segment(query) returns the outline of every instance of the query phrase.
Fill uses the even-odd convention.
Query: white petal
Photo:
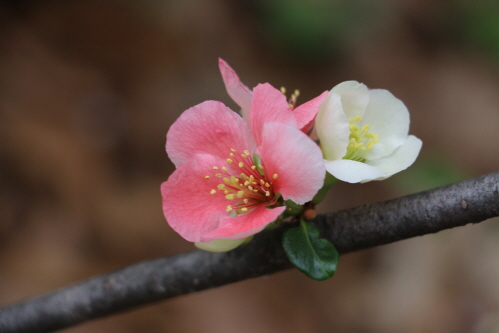
[[[220,239],[215,239],[209,242],[196,242],[195,245],[199,249],[212,252],[224,252],[229,251],[237,247],[243,243],[248,239],[246,238],[233,240],[231,239],[224,239],[218,238]]]
[[[378,168],[386,172],[386,176],[380,179],[378,178],[377,180],[385,179],[400,171],[404,170],[414,163],[421,149],[422,145],[422,141],[413,135],[409,135],[403,144],[396,149],[392,154],[386,157],[379,159],[365,162],[374,167]]]
[[[321,107],[316,118],[315,129],[320,141],[321,148],[326,159],[331,160],[341,159],[346,154],[348,145],[350,132],[348,119],[343,111],[340,95],[330,92],[327,98]]]
[[[370,125],[370,131],[379,136],[379,142],[374,145],[368,156],[371,160],[390,155],[395,149],[404,143],[408,135],[410,119],[408,110],[402,101],[393,96],[389,91],[381,89],[374,89],[369,91],[370,100],[364,116],[359,124],[359,127],[366,124]]]
[[[337,160],[331,161],[325,160],[325,166],[327,171],[335,177],[343,181],[351,183],[355,183],[364,182],[380,178],[385,176],[386,172],[375,167],[361,162],[350,160]]]
[[[369,102],[369,95],[367,86],[356,81],[345,81],[335,86],[331,91],[333,93],[338,93],[341,97],[341,102],[345,113],[348,119],[354,118],[355,116],[359,116],[363,117],[367,106]]]

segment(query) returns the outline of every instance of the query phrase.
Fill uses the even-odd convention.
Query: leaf
[[[336,271],[339,258],[339,254],[333,244],[327,240],[319,238],[319,230],[313,226],[309,225],[302,220],[300,226],[287,230],[283,236],[283,247],[290,261],[302,272],[311,278],[320,281],[325,280],[333,276]]]

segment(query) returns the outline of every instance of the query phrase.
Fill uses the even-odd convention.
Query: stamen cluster
[[[259,163],[255,164],[247,149],[239,155],[235,149],[231,148],[231,152],[226,160],[227,166],[213,166],[214,177],[222,178],[223,182],[218,185],[217,188],[210,191],[212,195],[222,192],[226,199],[233,202],[226,207],[227,212],[235,211],[236,214],[243,214],[255,208],[265,201],[267,206],[271,206],[277,203],[278,197],[274,192],[272,187],[273,179],[277,179],[278,175],[274,174],[271,180],[265,173],[265,169],[263,165]],[[242,172],[235,176],[233,171],[236,165]],[[210,179],[211,175],[206,175],[204,179]]]
[[[369,132],[370,126],[366,124],[359,128],[358,124],[361,120],[361,116],[357,116],[349,120],[349,126],[350,130],[349,143],[347,147],[347,154],[342,158],[345,159],[352,160],[361,162],[365,162],[365,157],[372,148],[379,140],[378,135],[371,132]]]
[[[296,106],[297,100],[300,94],[300,91],[297,89],[295,89],[291,96],[288,100],[288,105],[291,110],[293,110]],[[285,87],[281,87],[280,90],[283,95],[286,95],[286,89]]]

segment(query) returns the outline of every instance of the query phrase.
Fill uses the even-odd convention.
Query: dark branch
[[[0,310],[0,332],[47,332],[71,326],[82,322],[153,302],[276,272],[291,267],[281,247],[281,236],[284,230],[294,224],[286,224],[280,228],[261,233],[249,244],[227,253],[214,253],[195,251],[139,263],[114,272],[99,276],[55,292]],[[313,222],[320,230],[323,237],[332,241],[341,254],[401,240],[467,224],[480,222],[499,215],[499,171],[462,182],[396,199],[318,216]]]

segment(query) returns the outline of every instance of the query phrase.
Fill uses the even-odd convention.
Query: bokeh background
[[[499,6],[496,1],[421,0],[251,1],[139,1],[87,0],[5,1],[0,1],[0,306],[20,301],[138,261],[190,250],[194,247],[169,229],[162,216],[159,186],[174,169],[164,151],[165,135],[172,122],[186,109],[207,99],[219,100],[237,109],[226,93],[218,71],[217,57],[226,59],[250,88],[261,82],[302,91],[298,102],[307,100],[345,80],[356,79],[373,88],[386,88],[405,102],[411,112],[411,132],[424,141],[422,153],[412,168],[388,180],[360,185],[340,184],[333,187],[320,211],[330,211],[393,198],[494,171],[499,169]],[[499,332],[499,228],[495,220],[343,256],[336,277],[324,282],[313,281],[294,270],[173,299],[61,331],[69,333],[210,332],[359,332],[372,333],[419,332],[486,333]]]

